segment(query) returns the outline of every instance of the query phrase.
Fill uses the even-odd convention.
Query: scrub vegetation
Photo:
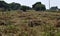
[[[37,11],[33,11],[33,10],[25,12],[16,10],[17,11],[12,11],[0,12],[0,36],[60,36],[60,12],[47,12]]]

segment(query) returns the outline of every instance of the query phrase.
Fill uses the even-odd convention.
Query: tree
[[[11,10],[16,10],[20,9],[21,5],[18,3],[13,2],[9,4]]]
[[[34,8],[36,4],[41,4],[41,2],[39,2],[35,3],[33,6],[32,4],[32,8]]]
[[[0,1],[0,8],[2,8],[6,11],[7,10],[9,10],[9,5],[4,1]]]
[[[32,7],[24,6],[25,5],[21,6],[21,8],[20,9],[24,11],[32,9],[30,8]]]
[[[33,3],[32,8],[37,11],[42,11],[46,10],[45,5],[43,4],[40,3],[42,2],[38,2],[34,4]]]

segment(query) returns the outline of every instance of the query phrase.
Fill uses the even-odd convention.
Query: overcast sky
[[[15,2],[17,3],[21,3],[19,4],[24,5],[32,7],[33,4],[37,2],[42,2],[42,4],[45,4],[47,9],[49,8],[49,0],[4,0],[8,3]],[[50,7],[53,6],[58,6],[59,9],[60,7],[60,0],[50,0]]]

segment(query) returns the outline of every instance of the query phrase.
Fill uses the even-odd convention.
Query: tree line
[[[28,10],[32,10],[32,9],[37,11],[41,11],[44,10],[42,11],[46,10],[45,5],[40,2],[38,2],[32,5],[32,8],[28,6],[22,5],[18,3],[13,2],[8,4],[9,3],[7,3],[4,1],[0,1],[0,8],[4,9],[4,11],[9,10],[7,11],[14,10],[21,10],[25,11]]]
[[[28,6],[19,4],[20,3],[11,2],[13,3],[7,3],[4,1],[0,1],[0,8],[4,9],[4,11],[9,10],[7,11],[16,10],[24,10],[22,11],[31,10],[41,11],[45,11],[46,10],[46,6],[40,2],[36,2],[36,3],[32,5],[32,8]]]

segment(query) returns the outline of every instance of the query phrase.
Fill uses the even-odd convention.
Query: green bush
[[[23,5],[23,7],[22,5],[20,9],[24,11],[32,9],[30,7],[26,6]]]
[[[32,8],[37,11],[42,11],[46,10],[45,5],[41,4],[41,2],[38,2],[34,4],[33,3]]]

